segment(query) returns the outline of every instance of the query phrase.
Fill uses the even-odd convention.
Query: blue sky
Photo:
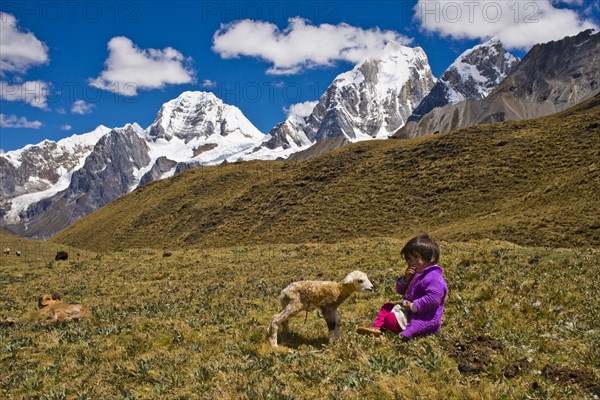
[[[599,1],[567,0],[511,1],[288,1],[245,2],[205,1],[3,1],[0,5],[0,150],[9,151],[47,139],[53,140],[90,131],[100,124],[113,128],[137,121],[144,128],[151,124],[162,104],[188,90],[212,91],[227,103],[237,106],[258,129],[266,133],[277,123],[284,120],[291,105],[317,100],[334,78],[367,56],[376,56],[386,43],[393,40],[424,48],[435,76],[439,76],[459,54],[493,36],[498,36],[513,54],[522,57],[533,44],[561,38],[600,24]]]

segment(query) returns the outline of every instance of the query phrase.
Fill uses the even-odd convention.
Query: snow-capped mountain
[[[287,159],[290,155],[311,147],[315,143],[306,136],[304,131],[306,127],[306,118],[309,117],[295,114],[290,114],[286,120],[276,125],[264,139],[260,145],[254,149],[252,153],[243,157],[246,159],[269,159],[282,158]]]
[[[153,180],[172,175],[178,170],[186,169],[178,163],[190,163],[196,165],[212,165],[237,159],[257,146],[266,137],[243,114],[237,107],[225,104],[211,92],[184,92],[179,97],[164,104],[159,111],[156,120],[145,130],[151,161],[148,165],[135,173],[138,182],[146,183]]]
[[[381,57],[366,59],[351,70],[338,76],[321,97],[310,115],[303,118],[293,116],[271,130],[269,139],[261,146],[273,149],[280,147],[306,147],[307,141],[312,144],[334,137],[343,136],[351,142],[376,138],[387,138],[403,125],[414,108],[431,89],[435,83],[427,57],[421,47],[411,48],[395,43],[389,43]]]
[[[226,161],[235,161],[259,145],[265,136],[249,122],[238,108],[224,103],[211,93],[199,92],[184,92],[179,97],[164,104],[159,112],[155,121],[145,130],[136,124],[129,124],[122,128],[111,129],[102,126],[89,134],[77,135],[59,142],[46,141],[17,151],[4,154],[0,159],[0,168],[11,179],[3,180],[2,196],[3,224],[10,224],[12,230],[23,235],[44,238],[50,236],[81,217],[148,182],[170,176],[191,166],[216,164]],[[30,178],[22,179],[23,171],[31,168]],[[46,169],[39,169],[47,164],[52,166]]]
[[[236,135],[253,140],[261,140],[263,135],[243,114],[237,107],[226,104],[210,92],[196,92],[188,91],[183,93],[178,97],[164,104],[161,108],[156,119],[147,129],[149,138],[154,141],[161,139],[169,141],[176,137],[187,143],[193,140],[206,139],[215,134],[224,137]]]
[[[487,97],[477,100],[468,100],[434,109],[418,120],[410,121],[397,132],[396,137],[409,138],[435,133],[442,133],[478,124],[535,118],[559,112],[588,99],[600,91],[600,32],[596,30],[586,30],[576,35],[559,40],[535,45],[530,50],[514,69]]]
[[[415,109],[409,119],[418,120],[434,108],[443,106],[449,103],[454,104],[464,100],[475,100],[484,98],[513,70],[520,60],[506,51],[499,39],[494,38],[462,53],[441,76],[428,95],[424,97],[420,103]]]
[[[98,126],[93,132],[68,137],[57,142],[46,140],[36,145],[29,145],[21,149],[4,153],[0,159],[0,169],[2,177],[0,181],[0,214],[6,222],[15,222],[19,220],[19,214],[26,209],[29,205],[42,199],[50,197],[69,186],[73,172],[81,168],[96,144],[110,129],[104,126]]]

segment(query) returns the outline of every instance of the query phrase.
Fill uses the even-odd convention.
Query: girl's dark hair
[[[409,240],[400,253],[405,257],[408,255],[419,255],[426,261],[428,265],[433,265],[438,263],[440,254],[439,247],[425,232]]]

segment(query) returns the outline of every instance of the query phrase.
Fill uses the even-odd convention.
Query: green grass
[[[450,133],[409,140],[370,141],[354,144],[303,163],[290,163],[259,161],[198,168],[145,186],[111,203],[59,233],[52,241],[97,251],[133,248],[189,248],[278,243],[336,242],[364,237],[410,236],[425,230],[442,240],[459,241],[492,238],[530,246],[571,247],[600,247],[600,221],[598,211],[600,200],[600,96],[561,114],[535,120],[482,125]]]
[[[393,290],[394,278],[405,269],[398,252],[407,239],[374,238],[327,244],[285,244],[172,250],[169,258],[159,249],[137,249],[103,253],[76,261],[1,265],[0,319],[19,316],[35,309],[38,292],[60,290],[66,301],[81,301],[93,311],[91,319],[49,326],[31,322],[0,329],[0,398],[81,399],[328,399],[395,399],[399,398],[448,399],[567,399],[591,399],[600,393],[600,337],[598,328],[600,297],[598,278],[600,255],[597,250],[520,247],[506,242],[480,241],[465,243],[441,242],[442,262],[450,289],[441,334],[406,342],[391,334],[378,339],[354,334],[355,327],[370,323],[383,302],[398,299]],[[277,295],[289,282],[300,279],[340,279],[356,268],[368,273],[377,290],[371,295],[355,295],[341,306],[343,341],[328,346],[326,323],[315,313],[293,319],[290,334],[280,336],[281,350],[271,350],[266,338],[266,329],[278,306]]]

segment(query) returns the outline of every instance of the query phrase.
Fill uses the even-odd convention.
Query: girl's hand
[[[410,307],[412,303],[409,301],[405,299],[401,302],[401,304],[402,308],[407,311],[411,311]]]
[[[416,268],[414,267],[408,267],[405,272],[404,276],[404,280],[408,282],[408,281],[412,280],[412,279],[416,272]]]

